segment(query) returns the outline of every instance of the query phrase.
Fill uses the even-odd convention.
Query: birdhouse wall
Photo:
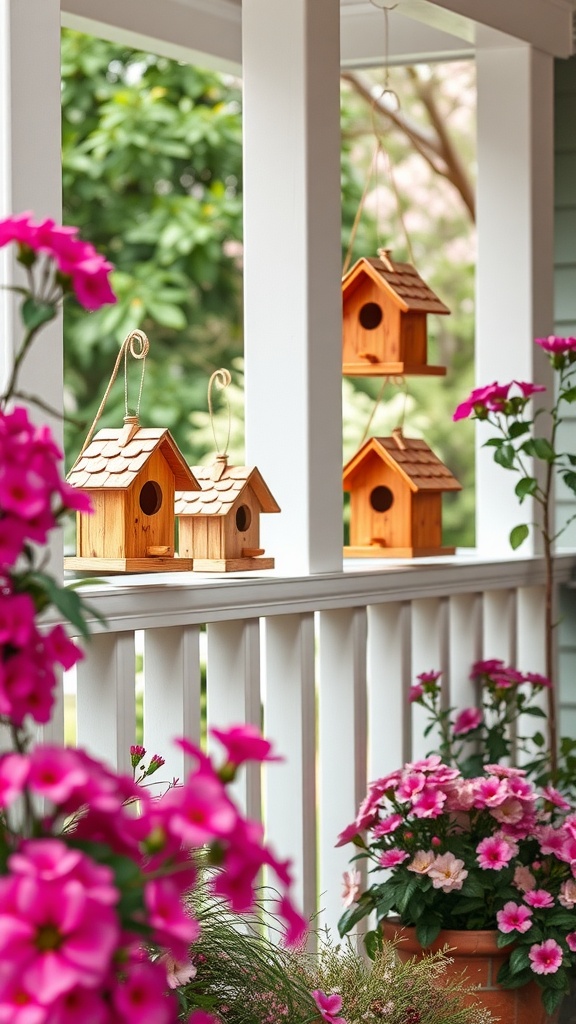
[[[197,559],[231,559],[245,557],[244,549],[259,549],[259,519],[261,512],[260,504],[250,488],[246,488],[226,515],[213,514],[209,515],[196,514],[179,517],[179,553],[181,557],[189,557]]]
[[[442,497],[440,493],[421,492],[413,495],[412,508],[412,518],[413,546],[419,548],[440,548],[442,544]]]
[[[130,558],[147,557],[149,547],[168,547],[167,556],[174,556],[174,532],[175,528],[174,505],[174,474],[159,450],[155,451],[148,460],[127,493],[125,511],[125,557]]]
[[[425,313],[416,311],[403,313],[401,320],[401,333],[400,350],[403,361],[412,366],[424,366],[427,362],[427,325]]]
[[[360,467],[356,478],[351,485],[350,520],[350,546],[355,547],[375,546],[401,548],[412,546],[411,534],[412,514],[412,493],[409,486],[399,475],[375,456],[373,460],[368,460]],[[390,507],[382,511],[381,506],[386,503],[386,499],[391,500]]]
[[[382,289],[369,279],[365,279],[345,301],[343,313],[343,363],[348,364],[359,363],[368,365],[372,362],[397,362],[403,359],[400,347],[401,331],[401,311],[395,302],[384,293]],[[375,327],[364,327],[362,321],[368,324],[375,322]],[[379,312],[382,319],[377,323]]]
[[[85,558],[124,558],[126,549],[125,538],[125,508],[126,492],[117,490],[86,490],[92,502],[93,511],[91,515],[78,513],[76,518],[77,530],[77,556]]]

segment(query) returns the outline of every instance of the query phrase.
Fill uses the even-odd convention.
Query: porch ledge
[[[277,615],[301,613],[437,597],[447,597],[486,591],[541,586],[546,581],[543,557],[517,557],[488,560],[477,557],[474,551],[464,550],[451,557],[404,562],[377,559],[366,566],[366,560],[347,560],[342,572],[298,577],[278,577],[271,571],[256,577],[252,574],[217,576],[192,573],[146,575],[113,577],[82,587],[82,595],[104,616],[112,632]],[[555,559],[555,579],[557,583],[570,583],[576,566],[576,550],[560,552]],[[107,627],[95,619],[89,622],[92,632],[105,632]]]

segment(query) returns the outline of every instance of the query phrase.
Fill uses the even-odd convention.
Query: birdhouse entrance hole
[[[381,324],[383,317],[383,312],[381,306],[374,302],[368,302],[363,305],[359,312],[359,320],[362,327],[366,330],[374,330]]]
[[[250,508],[246,505],[242,505],[237,509],[236,516],[236,526],[239,532],[246,532],[250,526],[251,520],[251,513]]]
[[[394,500],[394,496],[391,490],[386,486],[377,486],[372,491],[370,495],[370,503],[375,512],[386,512],[392,507]]]
[[[155,515],[161,508],[163,499],[161,487],[156,481],[147,481],[143,486],[140,492],[139,501],[140,507],[143,513],[149,516]]]

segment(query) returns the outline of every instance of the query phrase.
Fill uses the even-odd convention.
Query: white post
[[[29,210],[39,218],[50,217],[61,220],[61,101],[60,70],[60,0],[0,0],[0,217]],[[45,328],[25,364],[21,380],[22,390],[41,396],[44,401],[60,410],[62,405],[62,318]],[[6,385],[19,332],[16,304],[8,293],[0,291],[0,387]],[[17,271],[11,246],[0,251],[0,280],[2,284],[14,282]],[[53,426],[58,435],[61,427],[58,421]],[[35,419],[46,419],[44,414],[35,413]]]
[[[508,48],[477,50],[478,100],[478,230],[476,368],[478,385],[512,380],[537,381],[551,388],[551,372],[546,358],[532,342],[535,337],[550,334],[553,326],[553,58],[522,43]],[[531,521],[533,514],[529,500],[520,508],[513,490],[518,476],[493,463],[492,450],[480,447],[492,432],[478,427],[477,474],[477,544],[480,554],[510,556],[509,531],[517,524]],[[526,541],[519,553],[530,553]],[[532,534],[533,545],[539,535]]]
[[[243,0],[245,325],[246,452],[249,463],[258,465],[281,508],[281,516],[264,517],[263,545],[280,572],[290,575],[342,570],[341,273],[340,206],[339,32],[339,0]]]

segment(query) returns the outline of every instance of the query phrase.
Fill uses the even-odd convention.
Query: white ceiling
[[[545,52],[564,57],[573,53],[572,24],[576,0],[434,0],[341,0],[341,39],[342,61],[345,66],[380,64],[386,59],[393,63],[407,63],[425,60],[452,59],[473,54],[477,46],[513,45],[519,39]],[[62,23],[83,31],[174,57],[237,72],[241,69],[241,0],[62,0]],[[384,3],[393,7],[388,13],[383,10]]]

